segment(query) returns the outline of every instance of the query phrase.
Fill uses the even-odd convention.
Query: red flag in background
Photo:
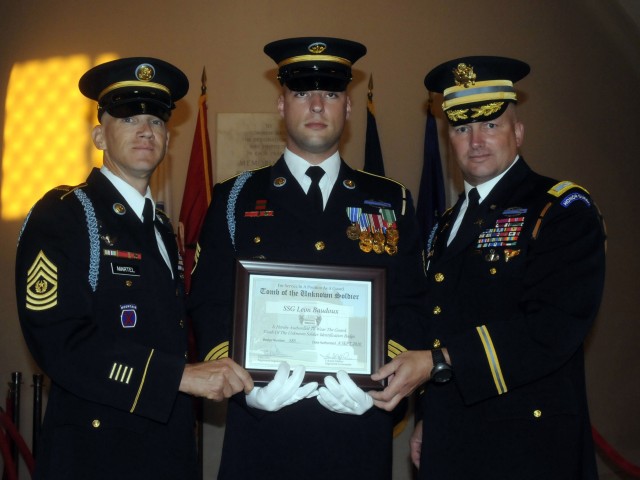
[[[211,167],[211,151],[207,125],[206,84],[206,74],[203,69],[202,82],[202,93],[199,99],[198,115],[187,174],[179,218],[178,233],[179,246],[183,260],[186,293],[190,291],[191,273],[193,269],[196,246],[201,228],[211,199],[213,185]]]

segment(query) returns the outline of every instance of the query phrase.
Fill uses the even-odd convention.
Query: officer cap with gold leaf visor
[[[278,66],[278,79],[281,85],[285,85],[292,91],[303,91],[318,90],[336,92],[344,91],[352,78],[351,66],[360,58],[366,54],[366,47],[360,43],[343,39],[327,37],[300,37],[280,40],[267,44],[264,48],[264,52],[275,61]]]
[[[83,95],[98,102],[98,121],[105,111],[115,118],[123,118],[143,114],[153,115],[167,122],[175,106],[175,102],[184,96],[188,91],[189,83],[185,74],[176,67],[167,62],[155,58],[145,57],[132,57],[115,60],[98,65],[85,73],[79,81],[79,88]]]
[[[531,71],[528,64],[519,60],[504,57],[490,56],[470,56],[456,59],[443,63],[430,71],[425,78],[424,82],[426,87],[429,91],[443,94],[443,101],[442,108],[447,117],[450,124],[454,126],[475,122],[479,122],[492,120],[502,115],[510,103],[517,103],[517,97],[514,83],[522,79]]]

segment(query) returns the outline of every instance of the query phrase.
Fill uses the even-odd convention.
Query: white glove
[[[324,407],[333,412],[357,415],[361,415],[373,406],[373,398],[354,383],[346,372],[341,370],[337,372],[337,382],[333,377],[329,376],[325,377],[325,386],[319,388],[318,393],[318,400]]]
[[[246,402],[248,406],[259,409],[274,412],[284,407],[292,404],[302,399],[312,397],[317,395],[318,382],[312,382],[304,386],[300,386],[304,378],[305,372],[304,366],[295,366],[292,373],[289,377],[290,368],[289,364],[285,362],[281,362],[273,380],[269,384],[264,387],[254,387],[246,397]]]

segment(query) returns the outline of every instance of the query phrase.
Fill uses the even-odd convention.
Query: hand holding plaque
[[[357,415],[361,415],[370,409],[373,405],[373,398],[354,383],[346,372],[341,370],[336,373],[337,380],[330,376],[325,377],[325,386],[318,389],[318,399],[319,403],[329,410],[337,413]]]
[[[281,362],[273,380],[269,384],[264,387],[254,387],[252,391],[247,395],[246,399],[247,405],[251,407],[273,412],[285,407],[305,398],[309,398],[317,395],[317,388],[318,384],[314,382],[309,383],[301,387],[302,382],[305,374],[305,368],[302,366],[295,366],[290,376],[290,365],[285,362]]]

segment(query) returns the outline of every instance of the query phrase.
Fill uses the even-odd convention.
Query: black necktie
[[[306,175],[311,178],[311,185],[307,193],[307,197],[311,206],[312,212],[321,213],[323,210],[323,200],[322,193],[319,186],[319,182],[325,173],[325,172],[320,166],[311,166],[306,170]]]
[[[154,221],[154,217],[153,206],[152,202],[149,198],[145,198],[145,205],[143,211],[143,224],[147,233],[152,233],[155,241]]]
[[[452,241],[450,245],[463,243],[466,244],[474,235],[477,235],[477,228],[473,227],[477,219],[477,214],[479,207],[479,194],[476,188],[472,188],[468,194],[468,205],[455,237]]]

